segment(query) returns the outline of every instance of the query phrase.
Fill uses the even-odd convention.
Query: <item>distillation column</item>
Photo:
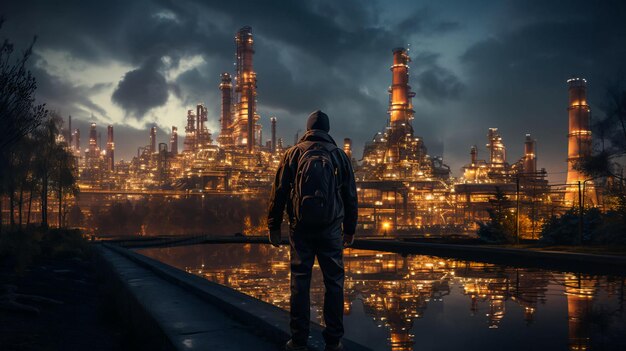
[[[222,73],[219,88],[221,92],[222,99],[221,103],[220,134],[218,140],[221,146],[232,145],[232,106],[232,79],[229,73]]]
[[[579,193],[579,181],[582,192],[584,188],[584,197],[583,202],[592,206],[597,204],[595,189],[591,180],[585,184],[585,175],[575,169],[576,164],[581,160],[591,155],[592,143],[592,133],[590,127],[590,109],[586,99],[586,80],[581,78],[572,78],[567,80],[569,97],[568,113],[569,121],[568,146],[568,160],[567,185],[565,197],[565,203],[572,205],[578,203]]]
[[[256,112],[256,74],[253,69],[253,55],[254,53],[251,27],[245,26],[238,31],[235,38],[237,59],[236,64],[236,85],[235,90],[238,95],[238,118],[239,130],[238,141],[242,144],[246,144],[248,153],[254,153],[256,123],[258,118]]]
[[[196,117],[192,109],[187,110],[187,124],[185,128],[184,151],[189,152],[195,152],[196,136],[195,119]]]
[[[390,96],[389,111],[390,121],[388,139],[388,146],[385,155],[385,162],[388,166],[385,173],[392,176],[398,176],[397,171],[393,165],[398,164],[403,156],[400,148],[405,148],[402,144],[406,137],[413,138],[413,131],[411,121],[413,117],[413,112],[411,98],[415,95],[411,90],[409,84],[409,66],[410,58],[405,48],[397,48],[393,50],[393,64],[390,68],[392,72],[392,84],[389,89]]]
[[[96,124],[92,123],[90,127],[89,140],[89,148],[88,150],[91,157],[95,157],[97,153],[98,149],[97,142],[97,137]]]
[[[156,128],[157,127],[153,126],[150,131],[150,153],[152,154],[156,152]]]
[[[107,141],[106,148],[107,166],[107,170],[110,171],[114,171],[114,151],[115,147],[114,140],[114,134],[113,127],[114,126],[110,125],[107,128]]]
[[[74,132],[74,147],[76,152],[80,155],[80,131],[77,127]]]
[[[177,128],[176,126],[172,126],[171,132],[170,143],[170,150],[171,154],[175,156],[176,155],[178,154],[178,139]]]
[[[523,172],[529,177],[536,177],[535,173],[536,173],[537,169],[536,150],[535,152],[536,146],[536,141],[532,138],[530,134],[526,134],[524,146],[524,151]]]
[[[506,161],[506,149],[503,142],[501,137],[498,132],[498,128],[489,128],[488,135],[488,139],[489,143],[485,146],[490,150],[490,163],[495,166],[503,166]]]
[[[277,143],[276,136],[276,127],[277,121],[276,117],[272,117],[270,118],[271,124],[271,151],[273,154],[276,150],[276,141]]]

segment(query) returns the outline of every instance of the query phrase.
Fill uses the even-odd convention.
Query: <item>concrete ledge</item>
[[[610,255],[603,255],[554,251],[540,251],[529,249],[519,249],[480,245],[414,242],[393,240],[356,239],[353,247],[359,249],[376,250],[392,252],[403,254],[420,254],[506,265],[524,267],[532,267],[595,274],[611,274],[624,275],[626,271],[626,256]],[[167,247],[182,246],[200,244],[218,244],[237,243],[268,244],[268,239],[264,236],[225,236],[200,235],[196,236],[170,237],[144,240],[140,239],[115,241],[116,245],[132,248]],[[288,244],[287,238],[283,237],[283,244]]]
[[[243,334],[254,332],[259,339],[263,338],[274,345],[272,349],[276,349],[277,345],[282,345],[290,336],[289,327],[289,317],[287,312],[275,306],[253,298],[230,288],[220,285],[126,249],[107,244],[102,244],[100,250],[102,257],[109,261],[114,260],[114,256],[122,257],[131,262],[140,269],[146,270],[163,281],[189,295],[186,299],[195,298],[199,308],[207,308],[204,305],[217,309],[228,318],[249,329],[237,331]],[[189,348],[180,342],[180,337],[176,337],[176,333],[164,327],[164,322],[156,318],[147,318],[147,325],[151,325],[152,334],[158,334],[160,329],[162,334],[168,337],[172,346],[177,350],[206,349],[197,347]],[[322,327],[312,322],[309,349],[323,351],[324,343],[321,335]],[[369,350],[365,347],[349,340],[343,340],[346,350],[354,351]],[[152,307],[145,306],[147,316],[153,314]],[[263,350],[262,345],[258,345],[249,349]],[[124,280],[124,273],[118,270],[117,274]],[[187,340],[194,339],[193,335],[186,335]],[[210,350],[225,349],[223,348],[216,348],[214,344]],[[127,280],[125,288],[129,289]],[[115,261],[109,264],[115,265]]]

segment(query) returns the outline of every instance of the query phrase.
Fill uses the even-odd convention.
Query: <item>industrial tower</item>
[[[253,69],[253,55],[254,53],[252,31],[251,27],[245,26],[238,31],[235,38],[236,48],[236,80],[235,85],[236,99],[236,117],[234,123],[234,131],[235,143],[238,145],[246,145],[248,153],[253,153],[255,145],[255,135],[258,130],[257,122],[259,117],[256,111],[256,91],[257,85],[256,74]]]
[[[110,125],[107,128],[107,133],[106,156],[106,167],[108,171],[114,171],[115,165],[114,152],[115,148],[114,137],[114,132],[113,127],[114,126]]]
[[[536,141],[532,138],[530,134],[526,134],[524,146],[523,168],[523,172],[528,176],[533,176],[537,171],[536,146]]]
[[[414,136],[414,131],[412,125],[414,114],[412,99],[415,95],[409,84],[409,66],[410,58],[405,48],[395,48],[393,52],[393,64],[390,69],[392,73],[392,83],[389,89],[389,123],[386,135],[386,141],[387,147],[384,154],[385,169],[383,173],[383,178],[392,179],[410,179],[430,167],[425,165],[426,149],[421,139]]]
[[[410,58],[405,48],[397,48],[393,50],[393,64],[390,68],[392,72],[392,84],[389,89],[390,98],[389,111],[388,111],[390,118],[388,142],[388,148],[385,154],[385,162],[390,165],[397,164],[404,155],[401,151],[403,141],[409,134],[412,138],[413,132],[411,122],[414,113],[412,106],[411,98],[416,94],[410,91],[409,80],[408,65]]]
[[[170,143],[170,150],[171,154],[175,156],[176,155],[178,154],[178,139],[177,128],[176,126],[172,126],[171,130]]]
[[[233,144],[232,135],[232,81],[230,73],[222,73],[219,87],[222,97],[221,106],[220,127],[220,134],[217,141],[223,146],[229,146]]]
[[[568,112],[569,116],[568,151],[568,161],[567,184],[565,198],[566,204],[574,205],[578,203],[580,195],[584,203],[593,206],[597,204],[595,189],[592,181],[585,182],[585,175],[576,169],[576,166],[579,161],[591,155],[592,143],[592,133],[590,127],[590,108],[587,103],[586,94],[586,80],[582,78],[572,78],[567,80],[569,96]]]

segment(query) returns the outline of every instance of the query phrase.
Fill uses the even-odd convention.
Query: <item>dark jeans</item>
[[[291,276],[290,325],[293,341],[301,345],[306,344],[309,333],[310,309],[310,287],[312,268],[316,256],[324,278],[325,291],[323,313],[324,321],[326,326],[323,332],[323,336],[327,344],[335,344],[339,342],[344,333],[343,322],[343,298],[344,276],[343,253],[343,242],[340,230],[318,234],[290,233]]]

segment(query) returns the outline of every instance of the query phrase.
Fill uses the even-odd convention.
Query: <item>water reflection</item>
[[[351,249],[345,251],[346,278],[344,311],[347,332],[346,336],[380,350],[480,349],[485,350],[507,349],[512,350],[543,349],[596,350],[626,348],[626,323],[624,311],[624,277],[593,276],[533,269],[514,268],[482,263],[453,260],[429,256],[404,256],[392,253]],[[209,245],[143,250],[142,253],[285,309],[289,307],[289,269],[287,248],[274,249],[267,245],[231,245]],[[311,295],[313,319],[322,324],[323,281],[318,268],[314,271]]]

